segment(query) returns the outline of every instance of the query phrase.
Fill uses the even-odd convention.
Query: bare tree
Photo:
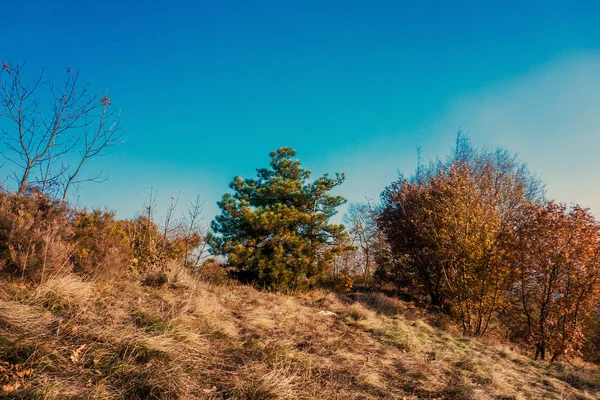
[[[167,206],[166,214],[164,218],[163,246],[163,250],[164,249],[166,241],[172,236],[177,234],[180,227],[176,222],[174,227],[174,214],[178,204],[179,200],[180,193],[178,193],[176,197],[174,194],[169,195],[169,200]]]
[[[4,144],[3,157],[15,167],[10,176],[16,185],[16,192],[22,194],[31,186],[37,186],[46,194],[66,200],[68,192],[73,186],[85,182],[103,182],[106,178],[102,171],[94,175],[82,176],[83,166],[91,159],[103,155],[110,148],[122,142],[123,137],[118,128],[120,112],[112,107],[109,96],[90,93],[87,85],[80,82],[79,73],[66,67],[64,80],[57,84],[45,79],[44,69],[31,79],[27,79],[25,64],[13,65],[3,62],[0,71],[0,118],[0,135]]]
[[[352,241],[352,245],[357,246],[358,252],[355,257],[358,264],[362,265],[362,273],[367,277],[372,275],[375,259],[374,254],[377,248],[383,241],[383,234],[378,228],[376,221],[377,206],[371,201],[364,203],[350,203],[347,213],[343,216],[343,221],[346,225],[350,237]]]
[[[200,272],[200,267],[207,258],[207,243],[206,239],[207,231],[202,213],[204,209],[204,203],[198,194],[194,201],[190,202],[187,213],[182,224],[189,239],[186,248],[185,265],[193,271]],[[196,245],[197,241],[200,244]],[[199,240],[194,240],[196,238]]]
[[[155,190],[151,187],[149,191],[149,196],[146,200],[144,204],[143,211],[143,216],[141,220],[144,225],[145,223],[146,229],[147,241],[146,245],[148,254],[154,254],[155,244],[153,238],[154,237],[159,235],[153,235],[156,225],[154,222],[157,209],[157,205],[156,201],[157,194]]]

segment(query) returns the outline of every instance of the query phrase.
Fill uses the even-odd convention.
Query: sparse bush
[[[130,247],[133,256],[131,265],[134,271],[141,272],[147,271],[155,266],[164,266],[172,261],[183,263],[186,256],[190,248],[198,247],[202,239],[199,235],[195,234],[189,235],[184,232],[177,230],[166,232],[161,231],[156,223],[146,216],[138,216],[137,218],[126,220],[121,220],[117,222],[119,232],[123,232],[125,238]]]

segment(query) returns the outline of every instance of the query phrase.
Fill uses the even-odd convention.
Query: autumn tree
[[[227,256],[227,264],[261,287],[276,289],[301,289],[316,283],[330,269],[334,256],[345,248],[344,241],[346,237],[343,225],[331,224],[330,219],[345,200],[339,196],[333,196],[329,192],[344,181],[344,174],[337,174],[332,178],[326,174],[310,182],[310,172],[300,166],[300,162],[294,159],[296,152],[290,148],[281,148],[271,154],[270,168],[257,169],[257,178],[251,179],[236,178],[229,184],[234,193],[226,193],[218,204],[222,211],[211,224],[213,233],[209,235],[212,254]]]
[[[420,294],[429,296],[431,303],[436,306],[442,306],[446,298],[446,291],[443,282],[443,273],[442,264],[436,252],[439,247],[436,242],[435,232],[437,232],[436,221],[429,216],[435,216],[427,203],[431,203],[428,198],[428,189],[423,186],[402,177],[386,189],[382,196],[384,206],[378,221],[390,245],[391,251],[394,257],[387,274],[399,288],[409,290],[414,294]]]
[[[523,334],[526,341],[534,345],[536,349],[535,358],[546,359],[549,355],[553,361],[561,356],[576,353],[584,342],[583,323],[596,309],[600,295],[600,226],[587,209],[576,206],[569,208],[565,205],[551,202],[543,206],[532,206],[515,236],[519,251],[513,261],[517,268],[518,278],[514,292],[524,317],[516,320],[518,325],[521,321],[526,328]]]
[[[486,205],[479,194],[470,170],[457,164],[448,170],[441,170],[438,174],[421,183],[403,181],[386,191],[385,196],[387,206],[383,211],[380,220],[382,228],[388,235],[393,250],[397,255],[394,267],[398,285],[417,293],[421,291],[429,296],[432,304],[443,307],[458,318],[466,332],[482,333],[486,329],[488,310],[484,302],[488,298],[486,287],[499,271],[486,277],[488,271],[497,260],[491,258],[489,248],[498,230],[498,219],[492,207]],[[498,283],[494,292],[500,291]]]
[[[197,238],[198,245],[189,240],[184,259],[184,265],[188,268],[195,272],[202,272],[202,266],[205,265],[208,258],[207,254],[208,244],[206,240],[207,232],[207,228],[203,217],[204,203],[198,194],[195,199],[189,203],[188,210],[181,223],[181,230],[186,237],[191,238]]]
[[[87,85],[82,83],[78,72],[66,67],[63,81],[53,82],[46,79],[44,71],[28,77],[25,65],[13,65],[3,62],[0,71],[0,133],[4,146],[3,155],[12,171],[9,179],[15,184],[15,191],[21,195],[32,186],[39,188],[44,194],[65,200],[70,189],[84,182],[101,182],[107,177],[101,172],[84,175],[84,166],[122,141],[122,135],[118,129],[119,113],[112,105],[109,96],[91,93]]]
[[[541,186],[538,180],[528,172],[527,168],[504,150],[490,152],[473,148],[466,137],[459,135],[455,149],[448,159],[433,163],[427,167],[420,166],[411,178],[401,177],[382,193],[383,207],[377,220],[389,243],[392,254],[389,273],[399,287],[429,296],[432,304],[441,307],[459,320],[465,332],[477,335],[484,334],[495,314],[505,301],[505,291],[511,285],[512,267],[506,263],[507,237],[514,228],[527,203],[541,200]]]

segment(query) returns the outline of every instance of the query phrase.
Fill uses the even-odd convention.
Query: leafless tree
[[[157,210],[157,192],[151,187],[149,191],[149,196],[144,203],[143,212],[143,217],[142,221],[146,224],[147,245],[147,250],[150,255],[153,251],[155,244],[153,240],[153,236],[154,227],[156,226],[154,222]]]
[[[343,220],[346,226],[353,245],[357,247],[358,252],[355,256],[357,263],[361,265],[363,274],[368,277],[372,274],[375,260],[374,254],[378,247],[384,241],[383,234],[378,228],[376,221],[376,205],[371,201],[364,203],[351,203],[346,214],[344,215]]]
[[[3,62],[0,71],[0,118],[0,133],[4,147],[2,156],[15,167],[9,178],[16,183],[16,192],[22,194],[31,186],[36,186],[48,195],[66,200],[68,192],[72,187],[84,182],[103,182],[107,177],[101,172],[87,176],[82,176],[83,167],[89,160],[105,154],[108,149],[122,142],[123,136],[118,128],[120,116],[120,112],[112,107],[108,95],[94,94],[90,92],[87,84],[81,84],[78,72],[66,67],[64,79],[58,85],[46,79],[44,69],[31,79],[27,78],[25,64],[13,65]]]
[[[167,208],[166,213],[164,219],[164,224],[163,228],[164,228],[163,236],[166,241],[172,235],[177,233],[179,224],[175,224],[173,227],[174,221],[174,214],[178,204],[179,200],[180,193],[178,193],[176,197],[174,194],[169,195],[169,200],[167,204]]]
[[[202,214],[204,209],[204,203],[202,200],[200,195],[197,195],[194,201],[190,202],[187,213],[183,221],[183,225],[187,235],[190,238],[197,236],[199,245],[195,246],[191,244],[186,248],[186,252],[185,263],[187,267],[194,271],[201,272],[200,267],[207,258],[207,244],[206,237],[207,231],[206,227],[203,223],[204,219]],[[188,242],[192,243],[195,242],[191,240]]]

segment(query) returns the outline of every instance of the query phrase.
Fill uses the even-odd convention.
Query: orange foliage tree
[[[444,162],[439,161],[426,168],[420,166],[412,178],[402,177],[387,188],[382,195],[383,207],[377,220],[388,241],[392,254],[389,269],[398,286],[411,292],[428,295],[433,305],[440,306],[458,320],[466,333],[477,335],[484,334],[500,309],[505,307],[507,302],[506,294],[512,283],[513,269],[505,256],[509,250],[509,237],[529,202],[538,202],[541,197],[541,186],[538,180],[528,172],[526,167],[504,150],[490,152],[474,149],[466,138],[459,135],[454,153]]]
[[[583,332],[583,321],[593,312],[600,295],[600,226],[588,210],[576,205],[570,208],[563,204],[550,202],[544,206],[532,205],[523,222],[516,233],[516,249],[514,263],[518,273],[515,295],[519,301],[526,327],[525,339],[536,347],[535,358],[545,359],[550,353],[552,361],[563,355],[573,354],[580,349],[585,340]]]

